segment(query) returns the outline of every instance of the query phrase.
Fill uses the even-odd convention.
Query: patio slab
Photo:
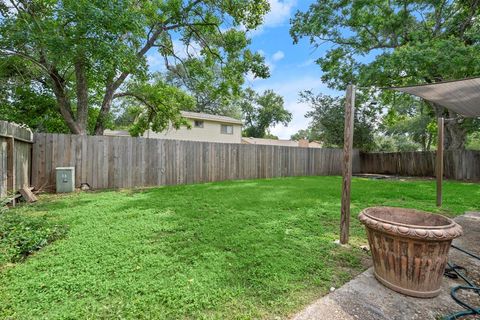
[[[410,297],[397,293],[381,285],[374,277],[372,267],[343,286],[327,296],[321,298],[294,316],[292,320],[321,320],[325,319],[340,320],[355,320],[360,319],[383,320],[416,320],[439,319],[446,315],[462,310],[461,306],[454,302],[450,295],[450,289],[455,286],[464,284],[463,280],[455,280],[444,277],[441,294],[437,298],[427,299],[422,299]],[[464,236],[454,240],[454,244],[475,254],[480,256],[480,212],[468,212],[454,219],[464,228]],[[452,248],[449,255],[449,261],[467,269],[466,275],[480,286],[480,262]],[[480,306],[480,298],[472,293],[462,293],[473,305]]]

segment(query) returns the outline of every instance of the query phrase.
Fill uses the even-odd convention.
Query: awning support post
[[[438,207],[442,207],[442,187],[444,168],[444,117],[440,117],[438,120],[438,139],[437,143],[436,164],[436,188],[437,194],[436,203]]]

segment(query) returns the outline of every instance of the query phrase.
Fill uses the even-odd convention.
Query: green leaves
[[[288,125],[292,118],[292,114],[284,108],[284,101],[282,97],[271,90],[267,90],[262,94],[260,95],[250,88],[247,88],[240,103],[244,119],[245,128],[243,134],[244,136],[262,138],[267,136],[269,127],[278,124]]]
[[[344,99],[327,95],[318,94],[308,90],[300,93],[300,101],[310,105],[311,109],[304,117],[312,119],[306,132],[299,132],[300,135],[305,135],[300,138],[306,138],[310,140],[319,140],[327,147],[342,147],[344,136]],[[354,119],[354,147],[366,151],[370,151],[375,147],[374,140],[375,123],[377,114],[375,108],[370,106],[368,102],[359,94],[355,110]],[[294,138],[299,138],[298,133]]]
[[[190,110],[194,108],[195,104],[194,99],[181,90],[164,82],[161,78],[157,78],[154,83],[133,83],[129,84],[125,92],[117,93],[115,97],[126,99],[126,108],[134,115],[134,121],[130,129],[130,133],[134,136],[142,135],[145,131],[150,129],[156,132],[161,132],[168,128],[178,128],[183,125],[188,125],[187,121],[180,115],[180,110]]]

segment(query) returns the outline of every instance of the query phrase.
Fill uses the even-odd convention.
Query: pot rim
[[[443,215],[439,214],[435,214],[420,210],[415,209],[411,209],[399,207],[383,206],[377,206],[375,207],[369,207],[364,209],[361,213],[362,213],[371,219],[381,222],[390,224],[409,228],[422,229],[428,229],[432,230],[439,229],[448,229],[456,226],[456,223],[451,219]],[[414,224],[406,224],[389,220],[382,219],[371,215],[369,212],[373,209],[392,209],[404,211],[414,212],[427,215],[434,215],[439,216],[445,219],[449,222],[449,224],[437,226],[426,226]]]
[[[390,234],[394,236],[404,237],[414,239],[444,241],[456,238],[462,235],[463,231],[461,226],[451,219],[444,216],[440,215],[449,224],[438,226],[433,226],[411,225],[379,218],[378,218],[368,213],[373,209],[402,210],[429,216],[434,214],[414,209],[383,206],[379,206],[377,207],[370,207],[361,211],[358,217],[361,222],[366,226],[367,230],[370,229]]]

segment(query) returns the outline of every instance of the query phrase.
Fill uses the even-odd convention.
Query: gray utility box
[[[56,192],[59,193],[64,193],[73,192],[75,189],[75,168],[73,167],[57,167],[56,170]]]

